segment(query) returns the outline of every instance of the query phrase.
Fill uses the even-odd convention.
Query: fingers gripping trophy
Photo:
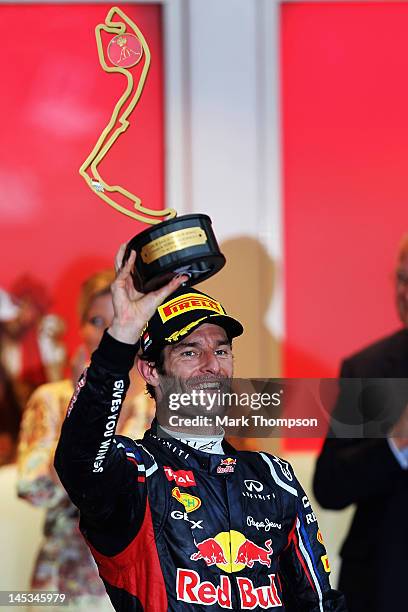
[[[220,251],[212,227],[211,219],[206,214],[190,214],[177,217],[175,209],[154,210],[143,204],[140,198],[124,187],[110,184],[100,175],[99,166],[117,140],[137,118],[137,112],[132,115],[140,101],[146,82],[151,61],[151,54],[146,40],[136,24],[119,8],[113,7],[109,11],[103,24],[98,24],[95,30],[97,47],[100,64],[106,73],[118,73],[124,76],[125,89],[119,96],[108,123],[99,137],[92,151],[80,168],[80,174],[94,193],[117,211],[139,221],[146,223],[149,227],[132,238],[121,252],[121,265],[128,265],[136,292],[146,293],[160,289],[174,278],[183,275],[185,286],[193,285],[206,279],[218,272],[225,265],[225,258]],[[104,46],[105,37],[111,38]]]

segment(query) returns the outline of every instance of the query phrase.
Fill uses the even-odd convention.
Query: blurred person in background
[[[0,467],[14,462],[16,457],[16,452],[17,442],[21,418],[21,407],[18,401],[17,396],[12,383],[4,367],[0,363]]]
[[[68,609],[79,610],[111,610],[112,608],[94,562],[78,529],[78,511],[71,503],[52,466],[54,453],[61,427],[79,375],[87,364],[91,354],[97,348],[104,330],[112,323],[113,309],[110,286],[115,276],[111,269],[94,274],[83,284],[79,300],[80,330],[83,343],[77,350],[72,363],[72,378],[40,386],[32,395],[24,412],[18,452],[18,495],[34,505],[47,508],[44,530],[44,540],[36,561],[32,577],[31,588],[41,590],[64,592],[70,604]],[[151,422],[153,405],[144,392],[144,384],[134,367],[131,376],[131,391],[119,422],[119,431],[132,438],[140,438]]]
[[[340,373],[340,378],[392,378],[400,381],[387,381],[373,393],[361,387],[357,398],[354,382],[340,381],[340,392],[332,417],[331,431],[337,423],[362,425],[379,418],[384,436],[373,438],[341,438],[327,437],[317,462],[314,480],[314,490],[316,498],[323,508],[338,510],[355,503],[356,509],[350,530],[341,550],[342,564],[338,588],[345,594],[350,612],[388,612],[406,609],[406,578],[408,574],[408,528],[406,519],[408,504],[408,411],[404,381],[408,376],[408,234],[400,245],[395,274],[395,293],[397,310],[403,327],[391,335],[377,341],[343,361]],[[386,384],[391,388],[403,389],[397,395],[395,416],[391,414],[390,394],[382,395]]]
[[[38,385],[59,380],[62,378],[66,360],[66,350],[60,338],[65,330],[65,325],[62,319],[56,315],[48,313],[51,301],[45,285],[27,273],[16,278],[8,293],[1,289],[0,302],[0,360],[10,377],[14,380],[22,405],[26,403],[29,396]]]

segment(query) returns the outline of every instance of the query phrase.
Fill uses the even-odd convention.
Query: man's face
[[[207,396],[214,396],[217,392],[228,391],[233,373],[233,356],[230,343],[224,329],[219,326],[211,324],[204,324],[175,345],[165,346],[164,351],[164,369],[165,375],[160,376],[160,386],[156,390],[158,404],[164,398],[167,406],[169,393],[189,393],[196,392],[196,397],[205,398],[199,406],[191,405],[184,410],[181,406],[177,414],[187,413],[191,416],[198,414],[204,414],[208,408]],[[218,406],[213,404],[212,413],[219,413]]]
[[[209,381],[221,378],[231,378],[233,370],[233,359],[231,346],[225,331],[221,326],[210,324],[204,324],[175,345],[165,346],[164,351],[164,368],[167,374],[184,380],[190,385],[196,387],[196,379]]]
[[[404,326],[408,327],[408,252],[407,254],[402,255],[397,265],[396,272],[396,300],[397,308],[400,319]]]

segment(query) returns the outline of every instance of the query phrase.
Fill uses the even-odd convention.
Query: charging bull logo
[[[256,562],[271,568],[271,560],[270,558],[273,553],[272,540],[268,539],[262,547],[247,539],[242,533],[232,530],[229,532],[222,532],[211,538],[198,542],[194,541],[198,551],[189,556],[191,560],[195,561],[203,559],[208,566],[215,565],[227,573],[237,572],[246,567],[252,568]]]
[[[228,563],[221,546],[214,538],[209,538],[199,543],[195,543],[197,547],[199,552],[193,553],[190,558],[190,559],[195,561],[203,558],[208,566],[221,564],[223,565]]]
[[[265,565],[269,568],[271,564],[270,556],[272,555],[273,551],[271,544],[271,538],[265,542],[265,548],[260,547],[249,540],[247,540],[242,544],[238,550],[235,562],[237,564],[242,563],[246,565],[247,567],[252,568],[255,562],[259,562],[260,564]]]

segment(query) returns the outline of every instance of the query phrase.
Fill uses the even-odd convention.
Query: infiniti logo
[[[261,492],[263,489],[263,485],[259,481],[253,480],[245,480],[244,483],[249,492]]]

